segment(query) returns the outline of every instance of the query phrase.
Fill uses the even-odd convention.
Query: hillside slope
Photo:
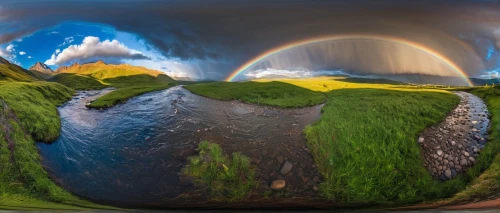
[[[114,64],[106,64],[101,61],[93,63],[80,64],[76,63],[70,66],[61,67],[57,69],[56,73],[73,73],[83,75],[88,75],[100,80],[109,79],[126,76],[143,75],[145,74],[154,77],[163,74],[161,71],[153,70],[138,66],[134,66],[126,64],[112,65]]]
[[[17,81],[32,81],[39,80],[39,76],[37,76],[32,73],[15,64],[13,64],[6,60],[0,57],[0,80]]]

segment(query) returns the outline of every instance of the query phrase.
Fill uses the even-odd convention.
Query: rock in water
[[[277,180],[273,181],[271,185],[271,189],[275,190],[279,190],[283,189],[286,185],[286,184],[285,180]]]
[[[292,170],[293,166],[290,162],[286,161],[282,168],[281,168],[280,172],[282,175],[286,175],[287,174]]]

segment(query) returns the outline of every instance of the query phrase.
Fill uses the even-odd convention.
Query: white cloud
[[[493,32],[493,34],[496,39],[496,44],[497,48],[499,48],[500,50],[500,30],[497,30]]]
[[[105,59],[149,59],[144,54],[136,50],[130,49],[122,43],[116,40],[108,40],[100,41],[99,37],[86,36],[81,45],[71,45],[66,48],[59,53],[54,53],[51,58],[46,61],[45,64],[50,65],[61,65],[69,62],[73,62],[77,61],[81,62],[85,61]]]
[[[28,56],[28,59],[32,59],[33,57],[32,56]]]
[[[52,31],[51,34],[59,34],[59,32],[57,31]]]
[[[22,51],[18,53],[20,54],[18,55],[25,55],[27,53],[23,51]]]
[[[12,54],[4,49],[0,48],[0,57],[7,58],[5,57],[10,57],[11,55]]]
[[[266,78],[307,78],[319,76],[330,75],[344,75],[347,74],[342,71],[343,70],[325,71],[312,71],[305,69],[299,69],[285,70],[270,68],[266,68],[268,69],[261,69],[247,72],[245,75],[246,77],[251,79]]]
[[[13,52],[15,52],[15,46],[13,44],[9,44],[6,48],[5,50],[12,53]]]
[[[70,44],[74,41],[74,37],[72,36],[65,38],[63,43],[58,46],[62,46]]]
[[[62,51],[60,49],[56,49],[55,53],[58,54]]]

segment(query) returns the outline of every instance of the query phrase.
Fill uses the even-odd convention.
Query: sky
[[[175,77],[189,77],[193,79],[223,80],[247,63],[274,48],[318,37],[347,37],[345,39],[308,43],[274,53],[250,64],[234,80],[240,80],[270,76],[309,77],[317,75],[345,73],[356,75],[411,75],[460,76],[450,63],[470,77],[490,78],[498,77],[500,69],[500,3],[493,1],[438,1],[434,0],[408,1],[385,0],[323,1],[319,0],[303,1],[222,1],[153,1],[112,0],[98,1],[70,1],[2,0],[0,4],[0,56],[27,68],[39,61],[55,69],[75,63],[85,63],[100,60],[112,64],[125,63],[160,70]],[[406,42],[394,42],[402,39]]]

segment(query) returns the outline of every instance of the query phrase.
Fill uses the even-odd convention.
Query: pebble
[[[284,162],[284,157],[282,156],[278,156],[277,160],[280,164]]]
[[[467,160],[466,159],[462,159],[461,161],[460,159],[460,166],[466,166],[467,164]]]
[[[438,150],[437,153],[438,156],[440,156],[444,153],[443,152],[442,150]]]
[[[452,173],[450,169],[448,169],[445,171],[445,175],[448,179],[452,178]]]
[[[284,180],[277,180],[273,181],[271,185],[271,189],[275,190],[279,190],[283,189],[286,185],[286,181]]]
[[[292,170],[293,166],[290,162],[286,161],[282,168],[281,167],[280,173],[284,175],[288,174],[291,170]]]

